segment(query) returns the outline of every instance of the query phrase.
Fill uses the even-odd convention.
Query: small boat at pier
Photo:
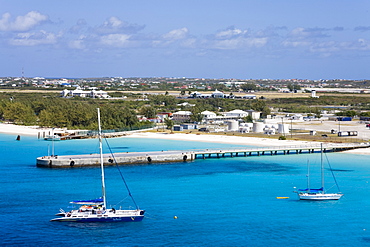
[[[62,138],[58,135],[49,135],[45,137],[44,140],[49,141],[60,141],[61,139]]]

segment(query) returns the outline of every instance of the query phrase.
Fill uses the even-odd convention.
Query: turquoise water
[[[370,165],[368,156],[339,153],[328,153],[327,156],[333,168],[341,190],[346,195],[339,201],[316,202],[298,201],[292,187],[306,187],[307,161],[311,168],[311,184],[319,187],[319,154],[310,154],[244,157],[198,160],[194,162],[129,166],[120,166],[138,205],[147,212],[143,222],[131,223],[71,223],[49,222],[60,208],[67,208],[69,201],[74,200],[95,198],[100,195],[100,168],[77,168],[59,169],[35,168],[35,158],[51,152],[51,143],[31,137],[22,136],[21,141],[15,141],[15,135],[0,135],[1,207],[2,236],[0,242],[1,246],[89,246],[93,245],[108,246],[333,246],[370,246]],[[208,143],[124,138],[109,139],[109,143],[114,152],[201,149],[208,148],[237,147],[235,145]],[[115,167],[108,167],[106,171],[108,204],[116,206],[123,198],[122,208],[132,206],[117,171]],[[98,140],[73,140],[55,142],[55,155],[98,153]],[[329,176],[326,181],[329,188],[334,184]],[[291,197],[282,201],[275,198],[281,196]]]

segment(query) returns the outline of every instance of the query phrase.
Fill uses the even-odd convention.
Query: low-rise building
[[[173,113],[172,118],[173,121],[178,122],[189,122],[190,120],[190,116],[193,114],[189,111],[180,111]]]
[[[225,117],[238,118],[236,119],[241,118],[248,116],[249,115],[248,112],[241,110],[235,109],[237,110],[235,110],[228,112],[227,112],[223,114]]]
[[[60,93],[61,95],[61,97],[83,97],[100,98],[108,98],[110,97],[107,92],[101,90],[97,91],[95,91],[95,89],[90,90],[92,91],[85,91],[83,90],[79,87],[78,86],[75,90],[71,90],[65,89]]]

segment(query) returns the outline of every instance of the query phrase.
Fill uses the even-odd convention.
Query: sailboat
[[[125,210],[112,208],[108,209],[107,205],[105,183],[104,167],[103,163],[102,142],[102,134],[100,120],[100,110],[101,109],[97,108],[98,116],[99,138],[100,161],[101,173],[102,196],[96,199],[88,200],[79,200],[70,202],[70,203],[80,205],[79,209],[75,209],[67,212],[60,208],[60,212],[56,215],[62,217],[55,218],[50,221],[69,222],[119,222],[119,221],[123,222],[142,221],[145,211],[140,209],[136,204],[125,181],[125,185],[136,207],[136,209]]]
[[[298,189],[298,191],[293,192],[297,193],[300,200],[339,200],[343,195],[343,194],[339,192],[335,193],[326,193],[324,185],[324,175],[323,154],[323,145],[321,142],[321,188],[316,189],[310,188],[310,179],[309,166],[308,164],[307,184],[307,188],[305,189]],[[335,175],[332,172],[333,176]],[[339,191],[339,188],[337,184],[338,189]],[[334,177],[335,183],[336,181]]]

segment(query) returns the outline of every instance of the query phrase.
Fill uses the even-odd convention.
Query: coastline
[[[158,132],[158,133],[139,131],[134,131],[132,132],[124,132],[127,134],[124,138],[145,138],[156,139],[177,140],[186,141],[207,142],[224,143],[240,145],[250,145],[263,147],[272,146],[283,146],[306,145],[312,144],[317,142],[302,141],[288,140],[282,140],[266,138],[248,137],[233,136],[221,135],[214,135],[210,134],[204,135],[176,133],[169,134],[171,133]],[[22,135],[33,136],[38,137],[39,134],[44,132],[47,133],[51,132],[54,129],[50,128],[41,128],[37,126],[25,126],[10,124],[0,123],[0,133],[9,134]],[[362,148],[358,149],[343,151],[347,153],[366,155],[370,155],[370,148]]]
[[[25,126],[12,124],[4,123],[0,123],[0,133],[8,134],[23,135],[32,136],[36,136],[41,132],[47,132],[53,130],[50,128],[41,128],[38,126]]]
[[[250,145],[262,147],[275,146],[287,146],[317,144],[317,142],[304,141],[286,140],[282,140],[266,138],[250,137],[231,136],[223,135],[211,135],[213,134],[201,135],[192,134],[174,133],[172,134],[168,133],[138,132],[134,132],[124,137],[127,138],[145,138],[160,139],[175,140],[188,141],[209,142],[224,143],[246,145]],[[361,148],[359,149],[347,150],[342,152],[348,153],[366,155],[370,155],[370,148]]]

